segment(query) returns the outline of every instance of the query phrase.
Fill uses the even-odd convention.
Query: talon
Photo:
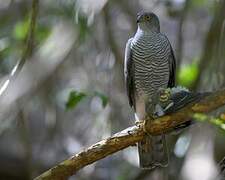
[[[143,121],[137,120],[136,119],[135,124],[138,128],[139,127],[143,124]]]

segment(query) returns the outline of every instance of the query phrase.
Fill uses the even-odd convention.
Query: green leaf
[[[223,119],[223,117],[218,118],[211,116],[209,116],[205,114],[199,113],[195,113],[193,117],[195,120],[202,122],[209,122],[219,128],[223,130],[224,132],[225,130],[225,119]]]
[[[79,15],[78,20],[79,37],[79,41],[80,43],[84,42],[88,34],[90,34],[91,30],[91,29],[88,25],[87,21],[87,17],[86,17]]]
[[[192,0],[191,3],[192,7],[202,7],[207,5],[208,3],[209,5],[209,1],[207,0]]]
[[[19,41],[22,41],[26,39],[29,29],[30,24],[29,19],[28,20],[27,18],[22,21],[17,22],[15,26],[14,27],[12,34],[15,39]],[[44,24],[40,24],[37,22],[35,29],[35,40],[39,41],[37,42],[42,42],[44,40],[49,36],[50,32],[50,30],[48,26]]]
[[[82,92],[72,91],[71,91],[69,95],[68,101],[66,103],[66,109],[70,109],[75,108],[78,103],[85,97],[87,96],[86,94]]]
[[[25,21],[21,21],[17,23],[16,24],[13,30],[13,35],[15,39],[20,40],[24,40],[26,37],[28,32],[29,26],[29,21],[27,20]]]
[[[102,107],[105,108],[107,106],[108,102],[108,97],[104,95],[104,94],[99,92],[95,92],[94,95],[98,97],[102,100]]]
[[[46,26],[38,25],[40,26],[37,26],[35,35],[38,42],[41,42],[45,40],[50,34],[50,29]]]
[[[178,83],[182,86],[186,86],[184,87],[190,88],[195,81],[197,77],[199,72],[197,63],[193,63],[189,65],[182,66],[178,73]]]
[[[193,116],[193,118],[199,121],[203,122],[207,120],[208,116],[204,114],[200,113],[195,113]]]

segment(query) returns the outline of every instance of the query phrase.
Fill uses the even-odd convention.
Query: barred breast
[[[170,53],[170,45],[167,39],[163,34],[158,33],[149,35],[142,34],[134,37],[131,45],[132,51],[132,57],[134,68],[134,76],[135,94],[138,96],[144,96],[149,99],[160,87],[166,88],[169,80],[169,64],[168,60]]]

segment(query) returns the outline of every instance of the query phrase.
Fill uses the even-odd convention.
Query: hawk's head
[[[153,13],[151,12],[146,12],[142,11],[137,14],[137,23],[140,28],[145,31],[152,31],[159,32],[160,30],[160,25],[158,17]]]

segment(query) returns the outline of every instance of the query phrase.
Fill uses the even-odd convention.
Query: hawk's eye
[[[146,21],[150,20],[150,16],[148,15],[146,15],[145,18],[145,20],[148,20]]]

